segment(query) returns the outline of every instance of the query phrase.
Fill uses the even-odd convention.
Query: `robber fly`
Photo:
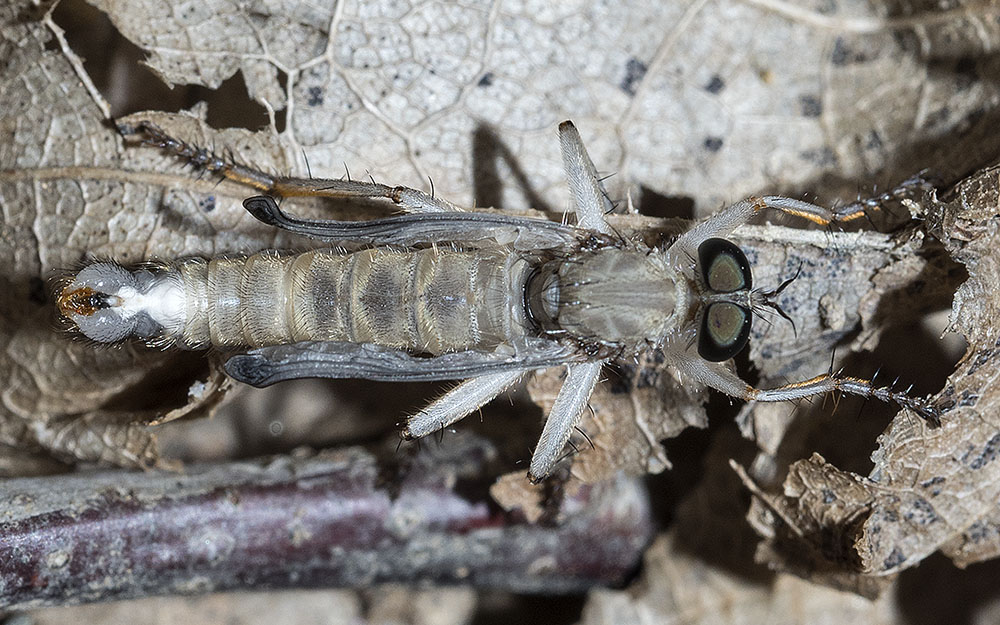
[[[939,415],[920,400],[864,380],[831,373],[763,391],[744,382],[725,363],[746,346],[754,312],[771,303],[776,291],[755,290],[747,257],[725,236],[767,208],[822,224],[861,217],[863,208],[837,212],[783,196],[747,198],[702,221],[661,250],[614,235],[604,218],[613,208],[575,126],[567,121],[559,126],[562,154],[574,204],[576,225],[463,210],[442,199],[413,189],[359,181],[277,177],[231,162],[168,135],[150,122],[122,129],[206,169],[266,193],[243,201],[246,209],[263,223],[330,243],[333,247],[289,255],[272,251],[213,259],[194,258],[129,269],[113,262],[94,262],[68,280],[58,297],[58,309],[87,337],[101,343],[114,343],[135,335],[154,346],[227,349],[226,373],[257,388],[294,378],[359,378],[396,381],[465,380],[407,420],[402,437],[419,438],[450,425],[492,400],[530,371],[565,365],[566,377],[545,424],[530,464],[529,480],[548,477],[584,410],[605,363],[646,350],[660,350],[666,361],[691,378],[738,399],[781,402],[836,391],[897,402],[936,426]],[[310,196],[390,199],[404,215],[358,222],[298,219],[283,212],[272,196]]]

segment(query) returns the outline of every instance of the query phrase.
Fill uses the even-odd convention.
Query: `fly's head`
[[[697,319],[698,353],[705,361],[720,362],[730,359],[740,352],[748,342],[754,313],[768,307],[781,316],[791,321],[774,300],[792,281],[794,277],[782,283],[778,288],[768,291],[753,289],[752,273],[746,256],[740,248],[730,241],[720,238],[708,238],[698,246],[696,285],[700,286],[697,301],[699,311]]]
[[[752,317],[752,276],[747,258],[740,248],[728,240],[720,238],[710,238],[699,244],[697,261],[698,271],[696,282],[701,288],[698,299],[699,312],[697,349],[700,356],[710,362],[718,362],[730,359],[742,350],[748,342]]]

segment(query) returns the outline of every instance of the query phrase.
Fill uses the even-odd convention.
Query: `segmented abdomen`
[[[519,305],[524,262],[504,253],[428,249],[413,251],[374,249],[348,253],[325,249],[285,257],[268,251],[246,257],[187,261],[178,267],[185,295],[186,321],[177,342],[187,347],[254,347],[302,341],[365,342],[432,354],[476,348],[489,348],[523,333],[524,324]]]

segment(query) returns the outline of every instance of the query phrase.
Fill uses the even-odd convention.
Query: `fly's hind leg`
[[[141,134],[147,144],[157,146],[223,178],[278,196],[307,196],[346,199],[387,199],[408,214],[368,221],[307,220],[294,218],[283,212],[269,195],[255,196],[244,201],[244,207],[259,221],[294,233],[335,243],[400,245],[405,246],[446,241],[462,241],[474,246],[481,240],[486,245],[509,244],[516,249],[540,249],[575,245],[586,234],[574,228],[545,220],[464,211],[445,200],[410,188],[349,180],[313,179],[277,176],[224,159],[203,148],[197,147],[168,135],[153,123],[141,122],[134,126],[120,126],[122,134]]]
[[[387,199],[405,212],[418,213],[459,212],[460,208],[446,200],[418,190],[402,186],[390,186],[378,183],[339,179],[307,178],[273,175],[260,170],[225,159],[205,148],[199,147],[169,135],[152,122],[142,121],[134,125],[119,124],[119,132],[124,135],[141,135],[143,143],[158,147],[187,161],[193,165],[219,175],[226,179],[255,189],[261,192],[282,197],[321,197],[343,199]]]
[[[526,371],[517,370],[479,376],[462,382],[413,416],[409,417],[406,425],[402,431],[402,437],[407,440],[420,438],[449,426],[485,405],[517,382]]]

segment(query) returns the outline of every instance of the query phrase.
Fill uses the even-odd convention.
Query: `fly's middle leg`
[[[479,409],[516,383],[526,373],[525,369],[484,375],[464,381],[409,418],[401,434],[404,439],[410,440],[419,438],[448,427],[473,412]]]
[[[876,387],[873,380],[844,376],[838,371],[832,371],[807,380],[794,382],[770,389],[759,389],[744,382],[732,371],[719,362],[709,362],[702,359],[690,357],[677,352],[671,352],[672,361],[676,366],[699,382],[731,396],[750,401],[776,402],[803,399],[837,392],[894,403],[913,412],[933,428],[940,425],[940,411],[926,402],[907,395],[908,391],[896,391],[889,387]]]

